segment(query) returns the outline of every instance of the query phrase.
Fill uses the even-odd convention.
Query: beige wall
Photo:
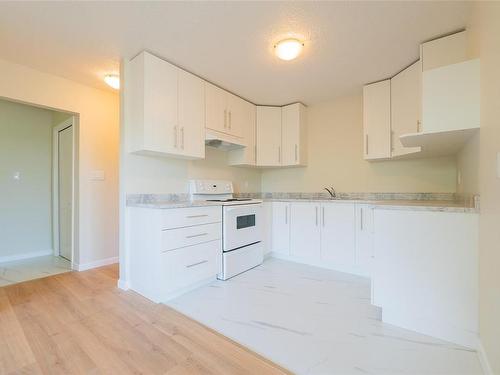
[[[497,176],[497,154],[500,150],[500,2],[482,2],[476,4],[476,11],[473,16],[470,27],[476,40],[474,42],[478,45],[481,61],[481,119],[479,165],[479,189],[481,196],[480,234],[480,252],[479,256],[480,270],[480,338],[489,360],[495,374],[500,374],[500,228],[500,180]]]
[[[188,192],[188,179],[224,179],[233,181],[236,192],[260,192],[261,178],[259,169],[232,167],[228,166],[226,152],[206,147],[206,158],[202,160],[190,161],[181,159],[153,156],[144,156],[126,153],[123,157],[123,163],[126,193],[171,193]]]
[[[307,168],[297,168],[265,170],[262,175],[262,191],[320,192],[323,187],[333,185],[338,191],[349,192],[456,192],[456,162],[454,157],[378,162],[367,162],[363,160],[362,95],[341,98],[308,107],[308,126],[309,160]]]
[[[6,261],[13,257],[42,255],[53,251],[52,236],[52,179],[52,112],[47,110],[7,101],[0,99],[0,239],[0,260]],[[14,176],[18,171],[21,179],[15,181]]]
[[[119,100],[118,95],[110,92],[99,90],[59,77],[5,61],[0,59],[0,97],[9,98],[17,101],[79,114],[75,130],[78,146],[76,150],[78,162],[76,189],[79,196],[75,209],[77,215],[75,225],[79,235],[75,240],[75,261],[80,264],[91,264],[118,256],[118,176]],[[104,181],[90,181],[92,170],[105,170],[106,177]]]
[[[475,194],[479,193],[479,158],[480,138],[480,134],[478,133],[467,142],[457,156],[457,173],[459,173],[461,177],[457,180],[457,192],[467,194]]]

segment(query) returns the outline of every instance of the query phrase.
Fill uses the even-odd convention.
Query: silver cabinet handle
[[[417,120],[417,132],[420,132],[421,130],[421,121],[419,120]]]
[[[184,266],[187,268],[189,268],[197,266],[208,262],[208,260],[204,260],[199,262],[198,262],[188,265]]]
[[[391,130],[390,135],[390,141],[391,151],[392,153],[395,149],[394,142],[394,132],[395,131]]]
[[[184,149],[184,127],[185,126],[181,127],[181,148]]]
[[[325,225],[325,207],[322,207],[322,218],[323,228]]]
[[[227,111],[228,110],[224,109],[224,128],[227,128]]]
[[[281,146],[278,146],[278,162],[281,163]]]
[[[360,207],[360,230],[362,231],[364,230],[363,215],[363,207]]]
[[[368,141],[369,141],[368,134],[366,134],[365,137],[365,155],[368,155],[369,154],[369,150]]]
[[[187,239],[196,238],[196,237],[200,237],[208,235],[208,233],[200,233],[202,234],[190,235],[186,236]]]
[[[232,112],[231,109],[228,113],[228,126],[229,130],[231,130],[232,120]]]
[[[178,147],[177,132],[177,126],[174,126],[174,148],[177,148]]]
[[[299,145],[295,144],[295,162],[299,161],[298,160],[298,146]]]
[[[315,210],[316,222],[316,226],[318,226],[318,208],[316,205]]]
[[[199,214],[201,215],[195,215],[187,216],[185,217],[189,219],[193,218],[197,218],[210,216],[206,214]]]

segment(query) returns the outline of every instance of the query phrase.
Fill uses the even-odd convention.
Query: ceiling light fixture
[[[118,75],[114,74],[109,74],[104,77],[104,81],[111,87],[117,90],[120,88],[120,79]]]
[[[274,46],[275,52],[278,57],[283,60],[288,61],[295,59],[301,52],[303,48],[304,43],[296,39],[286,39],[279,42]]]

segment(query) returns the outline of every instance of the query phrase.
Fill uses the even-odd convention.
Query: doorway
[[[74,179],[74,130],[74,118],[72,117],[53,128],[54,129],[53,156],[54,160],[53,167],[54,167],[53,174],[54,179],[53,184],[53,200],[54,204],[53,211],[54,247],[55,255],[62,257],[71,262],[73,259],[73,203],[74,195],[73,191]]]

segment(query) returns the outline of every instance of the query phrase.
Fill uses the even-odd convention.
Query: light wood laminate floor
[[[131,291],[125,292],[116,288],[119,267],[115,265],[83,272],[71,272],[7,286],[0,289],[0,374],[232,374],[283,374],[287,372],[274,364],[212,330],[163,305],[155,304]]]

